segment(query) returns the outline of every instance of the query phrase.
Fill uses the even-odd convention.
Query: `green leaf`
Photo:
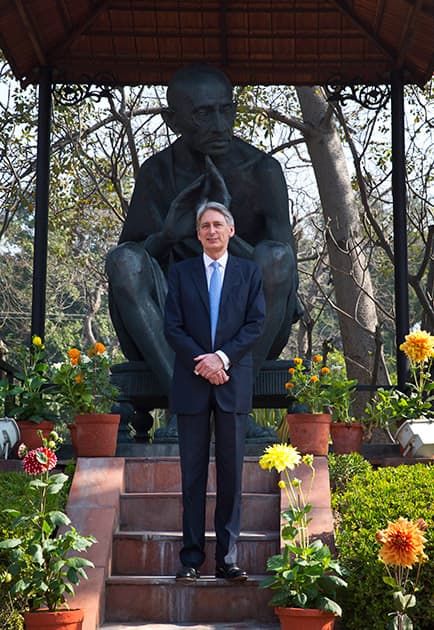
[[[383,582],[393,588],[397,588],[398,586],[396,581],[395,578],[385,575],[387,576],[383,576]]]
[[[338,576],[332,575],[326,575],[321,577],[319,581],[320,581],[321,587],[330,592],[335,589],[339,587],[339,588],[343,588],[347,587],[347,582]]]
[[[308,600],[307,599],[307,595],[304,593],[297,593],[294,598],[293,600],[294,604],[295,607],[304,608]]]
[[[89,567],[94,567],[94,563],[91,561],[87,559],[80,556],[75,556],[73,557],[69,557],[67,560],[68,566],[70,566],[74,568]]]
[[[22,543],[22,539],[20,538],[17,538],[13,539],[8,539],[0,542],[0,548],[3,549],[12,549],[18,546]]]
[[[6,508],[2,510],[2,513],[9,514],[14,517],[16,517],[20,515],[20,513],[18,510],[11,508]]]
[[[340,606],[335,602],[327,597],[321,597],[316,600],[316,606],[325,611],[341,616],[342,614],[342,610]]]
[[[64,512],[56,510],[53,510],[47,514],[47,519],[51,525],[55,527],[63,525],[69,525],[71,522],[68,516]]]
[[[416,604],[416,597],[412,594],[405,594],[401,591],[395,591],[393,595],[394,604],[397,611],[401,612],[405,612],[407,608],[414,607]]]
[[[276,555],[268,558],[267,563],[267,570],[272,571],[278,571],[282,569],[285,565],[284,560],[282,555]]]
[[[269,576],[261,581],[259,584],[259,588],[269,588],[275,584],[279,583],[275,576]]]
[[[29,546],[28,552],[31,557],[32,561],[39,565],[42,565],[44,561],[44,558],[42,549],[41,545],[37,544],[33,544]]]
[[[35,478],[30,481],[29,484],[30,487],[35,489],[39,489],[47,487],[48,484],[40,479]]]
[[[59,484],[57,483],[65,484],[68,480],[68,476],[63,473],[57,473],[50,476],[50,483],[52,483]]]

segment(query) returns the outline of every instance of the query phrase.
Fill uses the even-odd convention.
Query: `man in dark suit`
[[[172,265],[169,274],[164,327],[166,339],[176,355],[170,398],[171,411],[177,414],[183,497],[183,545],[180,556],[182,566],[176,577],[179,581],[190,582],[199,577],[198,569],[204,560],[206,492],[211,431],[209,418],[214,415],[217,488],[215,517],[216,547],[216,576],[232,581],[242,581],[248,578],[246,572],[237,566],[236,543],[240,530],[241,492],[242,470],[247,419],[252,404],[253,370],[252,348],[262,334],[265,316],[265,304],[260,270],[254,262],[227,254],[229,241],[235,234],[234,220],[227,208],[219,203],[208,201],[199,208],[196,221],[197,236],[203,248],[203,255]],[[216,298],[213,286],[215,279],[222,290]],[[215,322],[213,315],[214,309],[218,314]]]

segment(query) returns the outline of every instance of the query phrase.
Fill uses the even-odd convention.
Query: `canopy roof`
[[[434,0],[77,0],[0,0],[0,44],[16,76],[24,84],[37,82],[41,65],[53,68],[53,80],[58,83],[111,83],[121,85],[166,84],[175,69],[187,63],[204,60],[223,69],[235,84],[294,84],[299,85],[364,83],[368,84],[389,83],[391,71],[402,69],[404,82],[423,84],[432,76],[434,69]]]

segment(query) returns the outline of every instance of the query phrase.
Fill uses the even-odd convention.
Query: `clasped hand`
[[[170,242],[180,242],[187,238],[194,237],[196,232],[195,225],[195,211],[203,197],[203,193],[205,181],[205,175],[202,175],[190,185],[182,191],[178,195],[172,202],[166,217],[162,231],[163,236]]]
[[[214,385],[220,385],[226,383],[230,377],[223,368],[223,361],[216,353],[206,353],[193,358],[196,363],[194,373],[204,378]]]

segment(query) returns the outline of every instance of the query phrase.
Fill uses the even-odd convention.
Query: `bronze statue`
[[[254,363],[256,374],[265,359],[276,359],[287,342],[292,324],[299,318],[301,310],[296,295],[298,279],[293,238],[289,217],[287,189],[281,166],[276,160],[233,135],[233,125],[236,112],[232,87],[227,77],[219,70],[206,64],[196,64],[179,69],[170,81],[167,92],[168,107],[163,112],[164,120],[179,137],[167,148],[146,160],[139,171],[129,209],[117,247],[109,252],[106,265],[110,286],[110,312],[124,354],[130,361],[143,361],[156,376],[164,392],[168,393],[172,375],[173,355],[163,335],[163,312],[167,286],[166,278],[169,264],[197,254],[202,250],[196,236],[195,217],[198,206],[207,198],[229,205],[235,220],[236,236],[231,239],[229,250],[233,254],[254,260],[262,270],[266,303],[266,318],[264,334],[254,349]]]

